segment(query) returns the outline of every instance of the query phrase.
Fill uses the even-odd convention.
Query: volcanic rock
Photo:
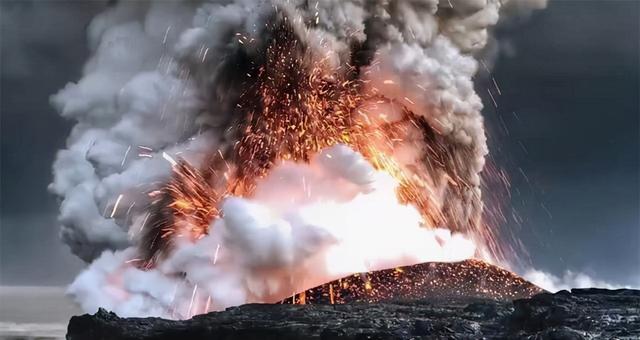
[[[437,338],[460,339],[586,339],[595,338],[640,339],[640,290],[575,289],[554,294],[545,292],[512,273],[479,261],[465,261],[452,264],[425,264],[351,276],[309,290],[277,304],[251,304],[193,317],[188,320],[178,321],[155,318],[123,318],[101,309],[96,314],[71,317],[66,338],[72,340],[129,339],[366,339],[426,339]],[[526,297],[510,301],[510,297]]]

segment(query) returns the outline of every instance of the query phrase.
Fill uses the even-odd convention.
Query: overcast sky
[[[566,270],[580,271],[611,282],[640,286],[640,217],[639,213],[640,77],[640,1],[552,1],[546,10],[535,14],[529,22],[500,32],[499,36],[510,41],[515,54],[511,57],[504,56],[497,61],[493,74],[502,92],[496,109],[486,100],[484,113],[491,123],[490,139],[500,142],[507,155],[513,186],[513,206],[523,218],[521,238],[525,241],[535,266],[558,274]],[[501,119],[509,134],[498,128]]]
[[[551,1],[547,10],[535,13],[528,21],[501,28],[498,32],[503,52],[491,72],[503,95],[496,96],[497,107],[484,95],[491,150],[497,162],[511,174],[513,210],[523,218],[521,225],[511,222],[509,227],[517,230],[529,253],[534,267],[559,275],[568,270],[584,272],[596,278],[614,283],[640,286],[639,144],[639,83],[640,1],[568,1]],[[82,266],[57,239],[56,200],[45,188],[51,180],[51,165],[57,150],[63,146],[71,124],[59,117],[49,105],[48,97],[68,82],[78,79],[87,54],[84,30],[89,21],[103,6],[103,2],[93,1],[12,1],[2,0],[0,110],[1,116],[0,285],[56,285],[68,283]],[[478,93],[485,94],[488,88],[495,89],[491,81],[479,81]]]

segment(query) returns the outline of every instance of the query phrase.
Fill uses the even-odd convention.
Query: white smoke
[[[91,261],[105,249],[124,248],[128,246],[127,225],[124,219],[111,219],[109,213],[119,195],[128,192],[141,197],[146,185],[166,177],[170,168],[162,159],[142,157],[170,149],[185,150],[193,146],[189,138],[197,132],[196,120],[202,105],[196,85],[178,72],[176,62],[165,57],[164,50],[175,44],[177,38],[167,29],[184,30],[189,22],[181,16],[186,5],[178,5],[168,2],[162,6],[128,2],[111,9],[94,19],[89,29],[89,42],[94,48],[94,54],[85,67],[83,79],[74,84],[69,84],[51,99],[62,116],[78,120],[67,141],[68,149],[60,151],[54,165],[54,181],[49,188],[63,198],[60,209],[61,235],[74,253],[86,261]],[[129,213],[133,216],[145,205],[141,200]]]
[[[259,182],[255,197],[251,199],[229,197],[222,203],[223,217],[213,222],[211,234],[193,243],[185,241],[179,244],[173,253],[156,268],[145,271],[129,265],[136,257],[135,248],[115,253],[107,251],[76,279],[68,290],[86,310],[92,312],[103,306],[123,316],[156,316],[180,318],[250,302],[275,302],[323,283],[355,273],[431,261],[457,261],[470,258],[476,250],[473,242],[458,234],[452,234],[449,230],[424,228],[420,214],[414,207],[398,203],[394,193],[398,183],[388,173],[376,171],[361,155],[340,144],[320,153],[308,165],[286,162],[274,168],[268,176]]]
[[[550,292],[557,292],[561,290],[569,290],[573,288],[595,288],[618,289],[622,288],[637,289],[636,287],[621,285],[595,278],[585,273],[568,270],[559,276],[540,270],[531,268],[524,272],[523,277],[529,281]]]
[[[292,1],[215,0],[207,1],[119,2],[95,18],[87,29],[92,55],[79,82],[69,84],[51,99],[62,116],[77,121],[64,150],[60,151],[54,165],[54,180],[49,189],[62,198],[60,209],[61,237],[80,258],[93,263],[73,284],[70,291],[88,311],[102,305],[125,315],[155,315],[182,317],[205,310],[202,297],[211,297],[210,310],[250,301],[269,301],[292,293],[296,289],[350,272],[417,261],[457,260],[469,257],[473,247],[462,236],[439,229],[419,229],[421,219],[414,208],[398,204],[390,177],[374,171],[358,154],[342,147],[324,151],[341,159],[335,163],[319,156],[309,165],[284,164],[276,167],[251,199],[228,198],[222,206],[225,218],[214,222],[211,234],[193,244],[180,244],[167,261],[146,273],[125,262],[133,259],[139,228],[143,228],[149,202],[147,194],[167,180],[172,166],[161,155],[180,156],[196,166],[207,155],[232,146],[238,118],[234,116],[241,69],[234,58],[238,53],[254,57],[263,47],[263,28],[276,8],[287,15],[297,34],[309,47],[311,56],[336,70],[349,62],[351,46],[362,45],[364,59],[360,80],[384,102],[365,103],[361,111],[371,119],[392,119],[403,107],[426,120],[446,154],[442,162],[426,155],[428,147],[417,130],[409,127],[404,141],[392,146],[395,158],[404,166],[429,175],[437,201],[447,217],[443,223],[471,233],[474,228],[462,227],[480,215],[480,175],[487,151],[480,100],[473,88],[473,78],[479,66],[472,54],[484,47],[504,0],[430,0],[382,1],[356,0]],[[360,244],[362,235],[370,235],[369,245]],[[218,248],[215,267],[211,255]],[[325,261],[338,256],[321,267],[316,261]],[[184,301],[192,305],[185,312]],[[455,179],[448,175],[455,168]]]

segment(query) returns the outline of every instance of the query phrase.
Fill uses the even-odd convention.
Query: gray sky
[[[639,128],[640,3],[635,1],[570,1],[556,0],[544,11],[535,13],[529,20],[497,31],[506,52],[498,59],[492,73],[503,94],[497,97],[497,110],[485,94],[486,115],[493,158],[512,175],[512,208],[525,220],[520,226],[510,222],[525,244],[534,266],[558,275],[567,270],[585,272],[599,279],[622,284],[640,285]],[[71,124],[58,117],[47,99],[67,82],[77,80],[87,56],[84,28],[104,4],[96,1],[12,1],[2,0],[0,103],[1,122],[0,265],[0,285],[56,285],[68,283],[82,266],[57,239],[56,200],[45,188],[51,180],[51,166],[56,150],[63,146]],[[491,81],[479,81],[477,88],[481,94],[494,87]]]
[[[80,77],[82,66],[88,55],[85,36],[85,28],[89,21],[103,5],[96,1],[1,1],[0,104],[1,145],[0,232],[0,284],[53,285],[67,283],[82,266],[82,262],[73,257],[58,239],[58,227],[56,223],[57,203],[55,197],[48,193],[47,186],[52,179],[51,167],[56,151],[63,146],[72,124],[59,117],[49,104],[49,97],[68,82],[76,80]]]
[[[528,248],[534,265],[556,273],[568,270],[580,271],[612,282],[640,286],[639,144],[640,10],[640,1],[565,1],[552,1],[545,11],[537,13],[528,23],[499,32],[499,36],[510,40],[515,56],[499,58],[493,72],[503,95],[499,97],[497,110],[487,99],[485,113],[490,123],[492,141],[505,149],[496,156],[509,166],[514,189],[512,203],[524,220],[521,236]]]

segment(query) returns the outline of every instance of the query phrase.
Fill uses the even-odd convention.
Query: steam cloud
[[[119,2],[95,18],[87,29],[93,55],[84,68],[84,76],[52,97],[52,103],[64,117],[76,120],[65,150],[60,151],[54,165],[54,180],[49,189],[62,198],[60,209],[61,237],[78,257],[92,264],[69,289],[88,312],[104,305],[123,315],[155,315],[180,318],[249,301],[274,301],[295,291],[347,273],[421,261],[459,260],[473,256],[474,246],[467,238],[475,238],[481,211],[480,175],[487,150],[480,100],[473,87],[473,77],[479,67],[474,55],[487,44],[490,28],[498,22],[502,0],[446,0],[382,1],[360,0],[289,1],[221,0],[205,2]],[[193,243],[179,244],[167,260],[148,272],[126,264],[136,258],[136,246],[150,204],[147,193],[164,183],[172,172],[167,157],[179,157],[198,166],[211,152],[233,149],[242,112],[237,107],[248,63],[259,61],[269,37],[267,23],[285,18],[309,52],[311,62],[321,61],[333,74],[343,72],[344,65],[355,64],[367,91],[379,99],[363,104],[358,113],[370,121],[398,122],[403,109],[428,122],[428,135],[408,126],[403,140],[392,146],[394,159],[405,168],[426,175],[444,217],[428,229],[420,228],[420,214],[412,207],[399,204],[393,192],[397,183],[375,169],[359,154],[345,146],[334,146],[315,156],[309,164],[282,163],[273,168],[267,178],[259,181],[253,198],[228,197],[222,204],[223,217],[213,222],[211,234]],[[329,261],[342,252],[349,252],[348,261]]]
[[[429,261],[456,261],[471,257],[476,249],[471,241],[446,229],[426,229],[421,226],[421,216],[415,208],[398,203],[394,194],[396,187],[394,179],[386,173],[376,171],[359,155],[345,146],[339,145],[319,153],[309,164],[284,163],[273,169],[268,177],[259,182],[255,197],[250,200],[232,197],[222,204],[223,216],[212,225],[214,232],[195,243],[185,242],[165,261],[154,270],[142,271],[126,264],[135,256],[135,248],[116,253],[106,252],[78,277],[69,290],[81,303],[84,310],[95,310],[99,307],[105,307],[122,315],[154,315],[176,318],[190,317],[195,314],[250,302],[276,302],[295,293],[353,273]]]
[[[551,292],[557,292],[561,290],[569,290],[573,288],[592,288],[594,287],[610,289],[617,289],[624,288],[637,289],[637,287],[625,286],[597,279],[585,273],[568,270],[563,273],[561,277],[541,270],[531,268],[524,272],[523,277],[538,286]]]

